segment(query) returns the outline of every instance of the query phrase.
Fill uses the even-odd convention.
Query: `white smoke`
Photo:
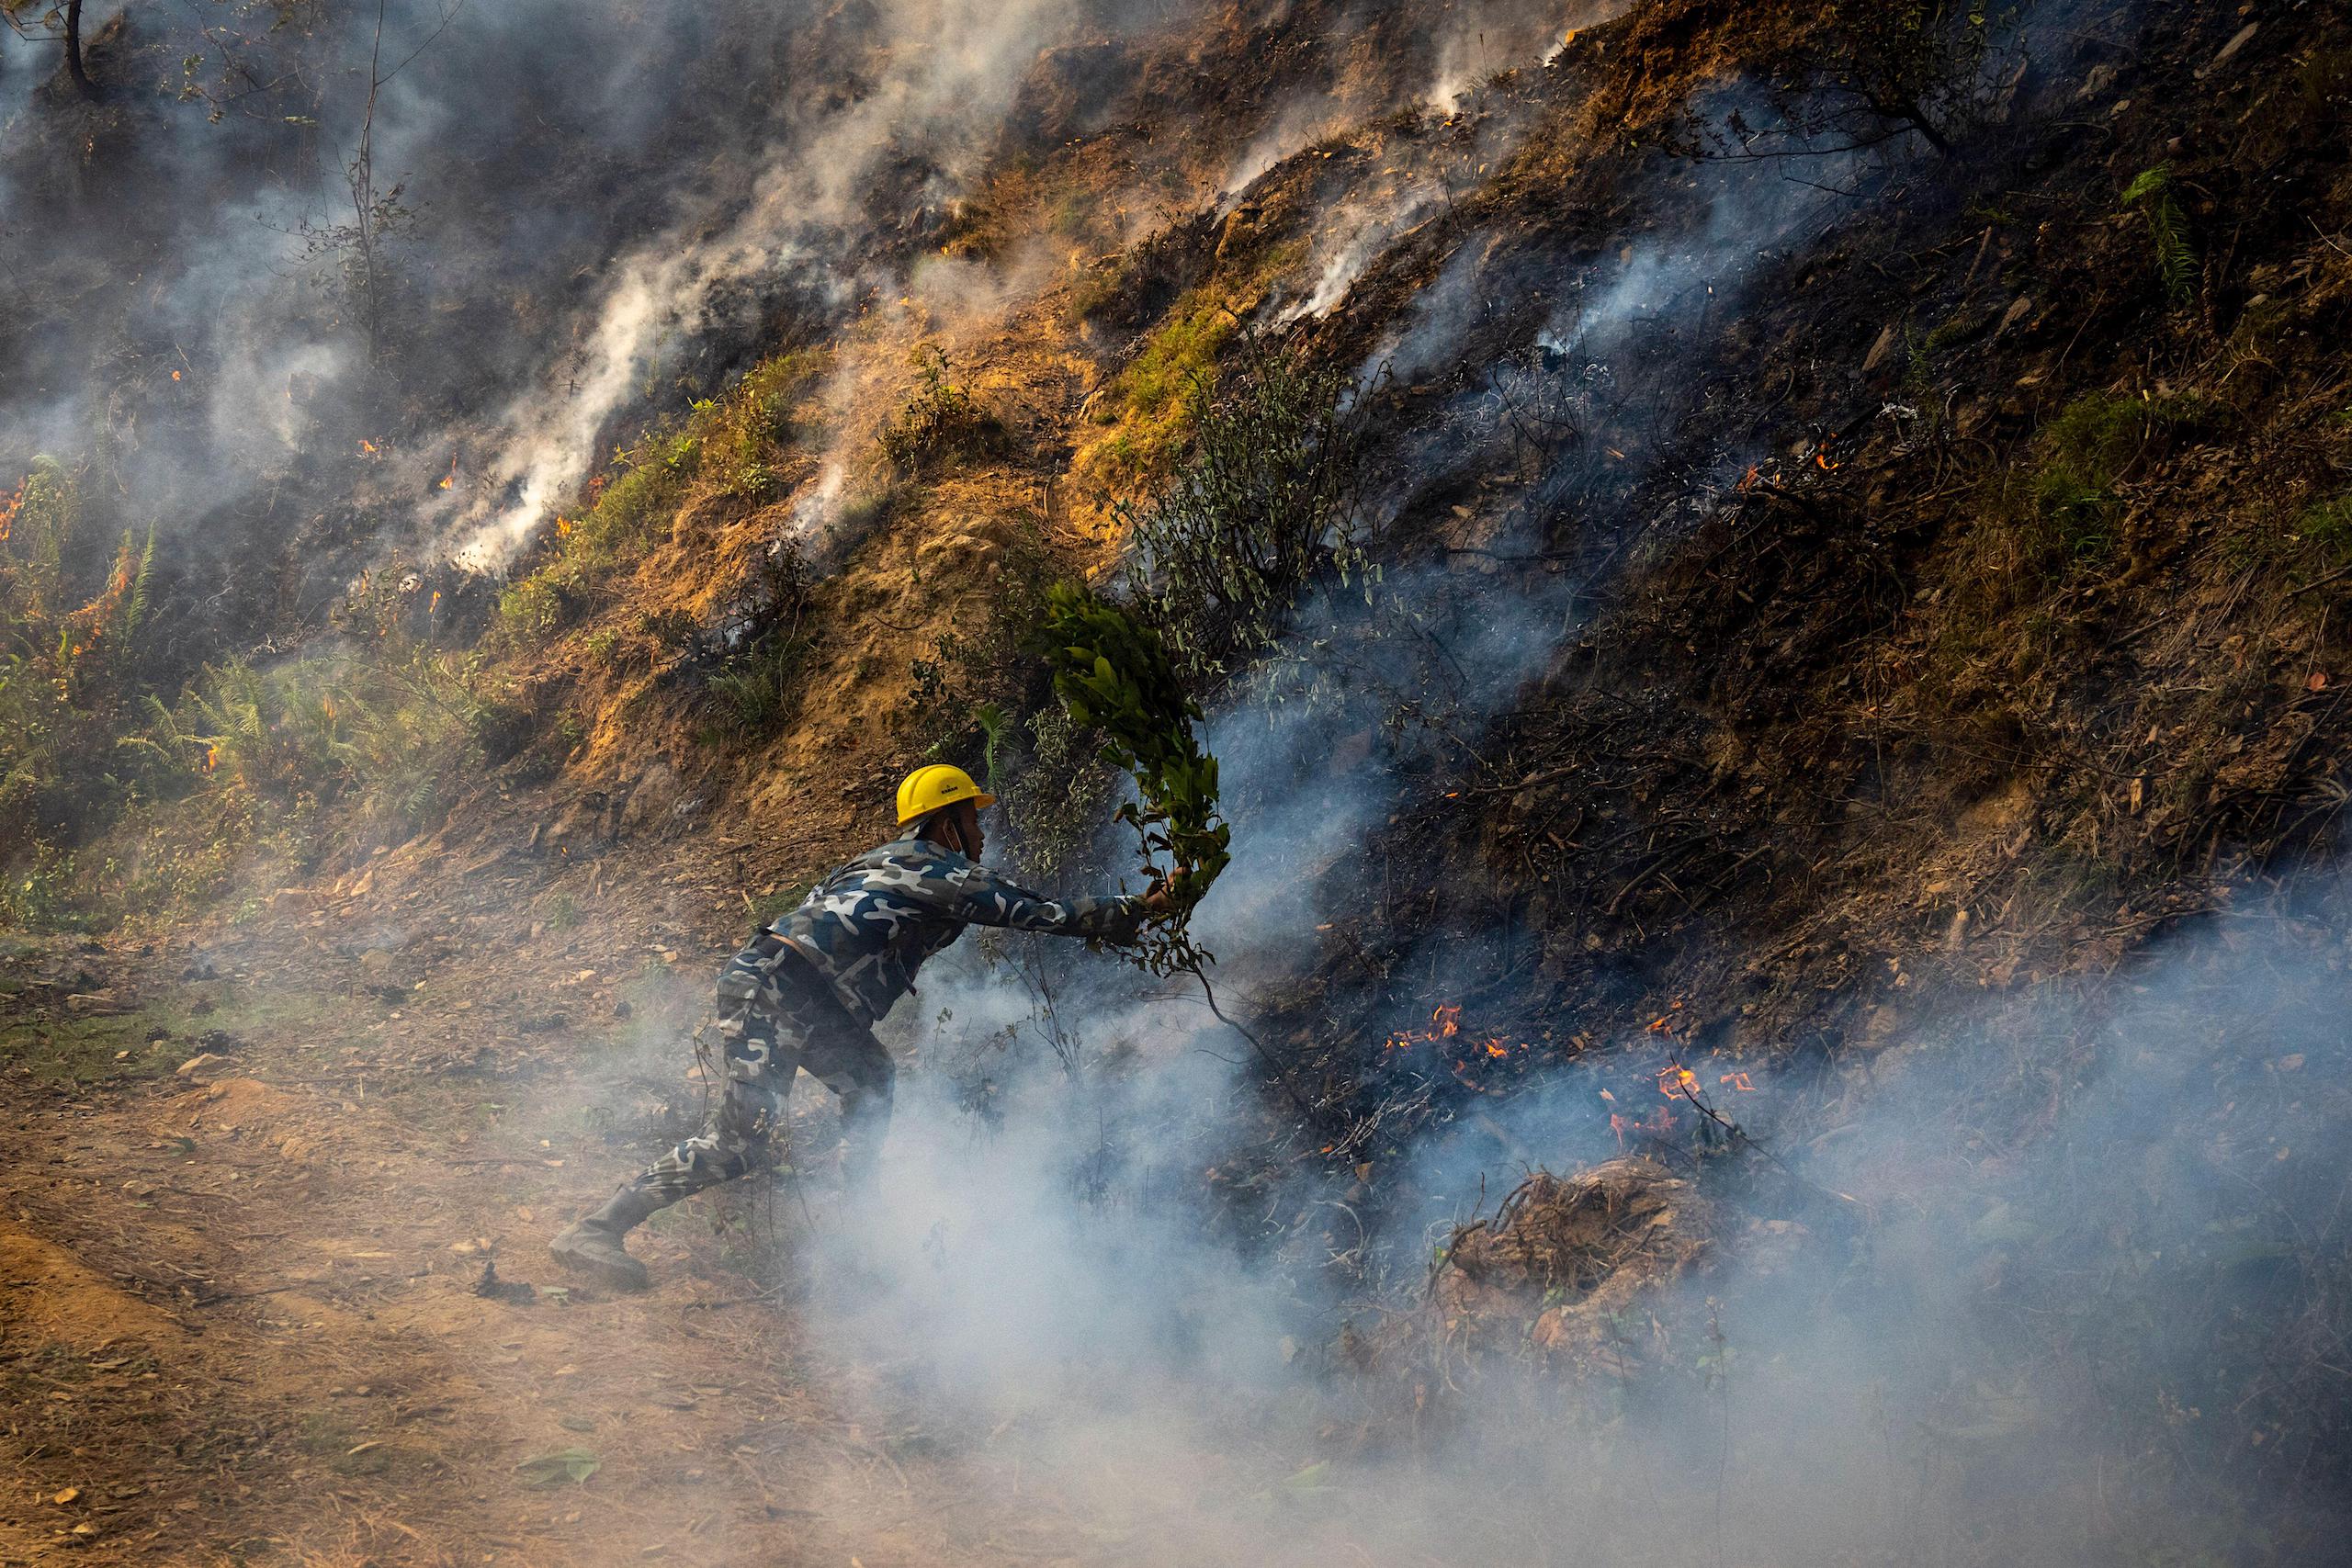
[[[1219,186],[1219,210],[1229,210],[1251,184],[1302,151],[1348,129],[1355,117],[1338,106],[1319,101],[1292,104],[1243,148]]]
[[[589,470],[599,431],[655,367],[663,340],[699,325],[704,306],[736,258],[725,255],[644,252],[623,261],[568,381],[558,392],[536,388],[514,401],[504,417],[500,445],[478,481],[492,514],[477,524],[452,554],[459,563],[474,570],[492,570],[503,564]]]
[[[1344,236],[1339,243],[1317,256],[1318,269],[1309,292],[1283,310],[1274,319],[1276,326],[1305,319],[1321,319],[1336,309],[1368,266],[1396,241],[1425,220],[1442,202],[1442,193],[1432,185],[1416,184],[1376,201],[1343,199],[1319,222],[1320,231]]]
[[[1463,0],[1446,8],[1435,40],[1436,72],[1423,102],[1437,114],[1453,114],[1477,87],[1499,73],[1554,61],[1574,33],[1609,22],[1631,8],[1628,0],[1579,0],[1573,5],[1531,4],[1526,0]]]
[[[990,146],[1024,70],[1041,51],[1069,39],[1080,17],[1073,0],[984,4],[978,0],[896,0],[880,17],[876,36],[889,40],[869,64],[876,81],[854,101],[802,127],[790,143],[774,150],[743,211],[709,237],[666,234],[619,261],[582,347],[509,409],[476,501],[436,525],[466,563],[488,570],[502,566],[589,472],[598,432],[660,371],[665,353],[706,327],[713,296],[734,284],[797,274],[804,291],[839,303],[852,295],[863,271],[868,236],[861,205],[876,175],[893,156],[922,156],[937,171],[927,202],[936,208],[956,195]]]

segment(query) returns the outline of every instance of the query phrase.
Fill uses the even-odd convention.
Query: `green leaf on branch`
[[[1101,730],[1104,763],[1133,776],[1140,800],[1122,807],[1117,818],[1136,829],[1148,871],[1170,882],[1171,910],[1136,949],[1136,961],[1158,975],[1196,968],[1208,959],[1188,938],[1188,916],[1229,861],[1230,829],[1217,811],[1217,761],[1200,748],[1193,728],[1204,716],[1178,675],[1159,633],[1080,585],[1064,582],[1049,587],[1040,642],[1057,696],[1074,722]]]

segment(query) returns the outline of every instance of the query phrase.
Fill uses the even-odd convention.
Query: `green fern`
[[[2159,164],[2141,172],[2127,186],[2120,198],[2122,206],[2132,206],[2168,188],[2171,177],[2169,164]]]
[[[2141,207],[2148,223],[2158,273],[2169,299],[2175,307],[2186,307],[2194,297],[2200,268],[2186,215],[2173,196],[2169,165],[2160,164],[2142,172],[2127,186],[2120,202],[2123,208]]]
[[[152,523],[143,548],[139,557],[125,603],[122,632],[126,644],[144,618],[148,605],[148,589],[156,547],[156,526]],[[126,534],[126,547],[130,536]]]

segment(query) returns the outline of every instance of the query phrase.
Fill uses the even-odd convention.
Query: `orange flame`
[[[204,773],[209,773],[215,770],[218,764],[220,749],[217,743],[208,746],[203,766]]]
[[[1723,1076],[1719,1081],[1741,1092],[1755,1092],[1755,1087],[1747,1072],[1734,1072]]]
[[[1427,1044],[1440,1044],[1462,1035],[1461,1005],[1444,1003],[1433,1009],[1429,1028],[1395,1032],[1385,1043],[1385,1050],[1405,1050]],[[1475,1050],[1465,1041],[1464,1055],[1452,1062],[1456,1075],[1468,1074],[1474,1062],[1507,1060],[1515,1054],[1528,1052],[1534,1043],[1493,1035],[1475,1042]]]
[[[379,449],[375,443],[363,438],[358,444],[362,455],[374,456],[379,454]]]
[[[1449,1004],[1439,1006],[1432,1010],[1430,1026],[1428,1030],[1397,1032],[1386,1043],[1386,1050],[1405,1049],[1419,1044],[1450,1039],[1459,1033],[1461,1006]]]
[[[1628,1134],[1663,1138],[1675,1131],[1671,1108],[1661,1105],[1655,1108],[1650,1114],[1638,1118],[1612,1112],[1610,1118],[1611,1128],[1622,1153]]]
[[[176,368],[170,372],[172,381],[177,382],[182,379],[182,372]]]
[[[428,605],[428,616],[437,612],[437,608],[442,597],[441,591],[435,590],[432,594]]]
[[[21,481],[11,495],[4,502],[0,502],[0,542],[5,542],[9,538],[15,520],[24,502],[27,481]]]
[[[440,479],[437,488],[445,491],[452,489],[458,474],[458,460],[453,457],[449,472]]]

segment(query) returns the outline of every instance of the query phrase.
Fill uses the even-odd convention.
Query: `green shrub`
[[[126,799],[130,783],[115,770],[114,737],[139,710],[139,636],[146,621],[147,586],[155,547],[152,528],[143,546],[127,532],[112,546],[85,508],[80,474],[42,457],[10,495],[0,497],[0,866],[17,864],[41,838],[74,842],[110,818]]]
[[[1193,457],[1144,507],[1121,510],[1134,541],[1128,587],[1139,610],[1164,635],[1186,679],[1204,686],[1273,645],[1299,593],[1322,578],[1367,579],[1372,570],[1357,536],[1362,459],[1360,425],[1341,411],[1349,382],[1337,371],[1300,368],[1280,356],[1254,356],[1204,406]]]
[[[560,581],[556,568],[545,568],[514,582],[502,592],[499,601],[500,629],[511,645],[528,648],[541,641],[570,620],[572,599]]]
[[[824,365],[824,355],[804,348],[779,355],[756,366],[723,398],[695,404],[694,424],[702,434],[702,469],[717,491],[759,503],[774,494],[778,485],[778,465],[785,447],[795,438],[795,408]]]
[[[92,929],[103,923],[91,916],[84,878],[77,874],[75,856],[46,843],[33,842],[25,863],[0,881],[0,929],[28,931],[79,931]]]
[[[1082,863],[1094,836],[1116,775],[1099,765],[1099,750],[1057,701],[1047,701],[1031,713],[1023,728],[1027,731],[1024,758],[992,792],[999,795],[1014,835],[1014,844],[1025,871],[1048,885]]]
[[[802,630],[808,608],[810,587],[805,564],[797,552],[786,547],[768,555],[748,591],[750,604],[731,628],[737,641],[705,682],[705,700],[712,721],[702,737],[707,741],[746,743],[763,740],[781,731],[798,709],[802,689],[801,675],[814,642]]]
[[[2192,423],[2203,412],[2203,401],[2190,395],[2152,400],[2093,392],[2074,400],[2037,434],[2032,492],[2034,505],[2060,555],[2072,561],[2100,558],[2110,551],[2120,502],[2114,488],[2137,461],[2177,428]]]
[[[780,635],[769,636],[727,661],[709,679],[707,687],[716,738],[740,742],[761,740],[780,731],[797,709],[800,694],[799,677],[810,645],[806,639]]]
[[[1096,417],[1101,423],[1119,425],[1119,431],[1090,455],[1089,467],[1106,483],[1127,485],[1149,481],[1165,471],[1187,445],[1216,391],[1219,355],[1239,329],[1240,320],[1223,292],[1204,285],[1177,298],[1165,321],[1146,338],[1142,350],[1112,386]]]
[[[774,494],[784,446],[792,438],[794,408],[827,362],[820,352],[797,349],[760,363],[722,397],[695,400],[684,421],[650,429],[635,446],[616,451],[612,466],[621,471],[593,487],[591,502],[577,515],[555,520],[555,559],[541,570],[560,589],[583,587],[637,561],[662,540],[696,486],[758,502]],[[533,636],[542,636],[564,623],[568,606],[527,602],[516,604],[516,625]]]
[[[1939,354],[1981,333],[1991,323],[1990,312],[1963,310],[1955,312],[1929,332],[1925,340],[1925,348],[1928,354]]]
[[[1669,140],[1702,156],[1753,157],[1869,148],[1913,131],[1946,158],[1988,121],[2000,99],[2008,60],[2021,58],[2017,44],[2002,45],[2013,16],[1973,0],[1826,0],[1781,31],[1788,41],[1755,62],[1764,114],[1736,109],[1719,127],[1703,120],[1695,99],[1690,123]]]
[[[1072,286],[1069,299],[1069,311],[1075,321],[1083,323],[1103,314],[1123,299],[1132,286],[1132,280],[1122,260],[1101,263],[1091,268]]]
[[[503,710],[475,695],[464,670],[446,653],[397,640],[362,653],[296,659],[265,669],[238,659],[209,668],[172,707],[151,699],[149,724],[122,745],[180,769],[210,792],[240,791],[269,805],[263,829],[279,832],[316,804],[334,802],[338,825],[359,830],[411,832],[432,824],[449,806],[448,784],[484,760],[484,738],[509,719]]]
[[[2299,519],[2296,530],[2303,539],[2316,546],[2329,557],[2337,560],[2352,559],[2352,493],[2312,503],[2305,509]]]
[[[636,447],[616,453],[615,462],[625,471],[603,489],[593,506],[573,524],[558,523],[561,558],[571,581],[640,558],[668,530],[670,522],[702,463],[703,446],[700,434],[691,428],[665,434],[650,434]]]
[[[916,391],[878,438],[882,452],[893,468],[909,477],[918,477],[950,462],[985,457],[1001,453],[1007,445],[1007,432],[1000,421],[951,379],[945,356],[935,345],[925,344],[915,354],[919,382]]]

